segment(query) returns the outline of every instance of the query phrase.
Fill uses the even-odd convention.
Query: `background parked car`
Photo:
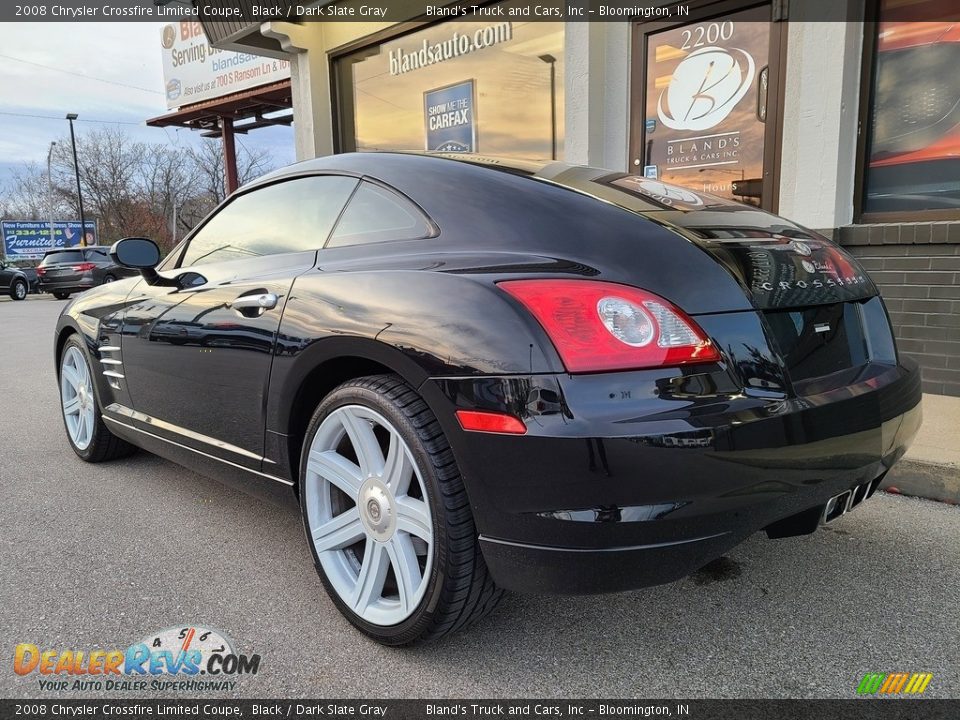
[[[110,259],[108,247],[101,246],[67,248],[47,251],[36,270],[39,278],[39,287],[41,291],[51,293],[59,299],[66,299],[71,293],[78,292],[125,277],[133,276],[135,272],[117,265]]]
[[[30,289],[30,280],[26,272],[21,269],[8,264],[4,261],[0,259],[0,290],[6,291],[13,300],[21,300],[25,299]]]

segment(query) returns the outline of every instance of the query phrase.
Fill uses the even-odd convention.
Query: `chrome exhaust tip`
[[[824,508],[822,522],[827,523],[849,512],[874,493],[882,477],[861,484],[829,499]]]
[[[824,511],[823,522],[828,523],[846,513],[851,499],[852,493],[850,490],[830,498],[827,502]]]

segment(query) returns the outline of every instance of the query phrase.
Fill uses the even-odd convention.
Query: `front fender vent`
[[[123,364],[120,354],[121,348],[118,346],[106,345],[102,345],[98,348],[100,355],[100,362],[103,368],[102,373],[106,378],[111,388],[118,390],[120,389],[120,381],[125,377],[122,371]]]

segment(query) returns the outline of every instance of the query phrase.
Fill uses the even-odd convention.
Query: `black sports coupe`
[[[138,446],[258,494],[298,504],[319,575],[333,602],[353,625],[382,643],[400,645],[443,636],[487,614],[506,590],[545,593],[611,592],[674,581],[701,567],[761,529],[773,538],[805,534],[855,508],[875,492],[885,473],[902,456],[921,422],[918,365],[897,353],[884,305],[871,279],[852,257],[823,237],[767,212],[634,175],[555,162],[531,163],[477,156],[364,153],[324,157],[275,172],[235,193],[162,260],[156,245],[144,237],[121,240],[112,247],[113,260],[142,274],[88,291],[66,306],[56,328],[55,353],[67,437],[76,454],[91,463],[116,458]]]

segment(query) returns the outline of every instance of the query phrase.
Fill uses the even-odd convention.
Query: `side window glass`
[[[331,175],[299,178],[266,186],[238,196],[206,223],[190,241],[179,267],[189,267],[254,257],[311,250],[322,248],[336,220],[358,182],[355,178]]]
[[[343,214],[327,246],[334,247],[380,242],[390,240],[417,239],[430,236],[431,226],[418,209],[411,202],[391,191],[371,183],[363,182],[357,190]]]

